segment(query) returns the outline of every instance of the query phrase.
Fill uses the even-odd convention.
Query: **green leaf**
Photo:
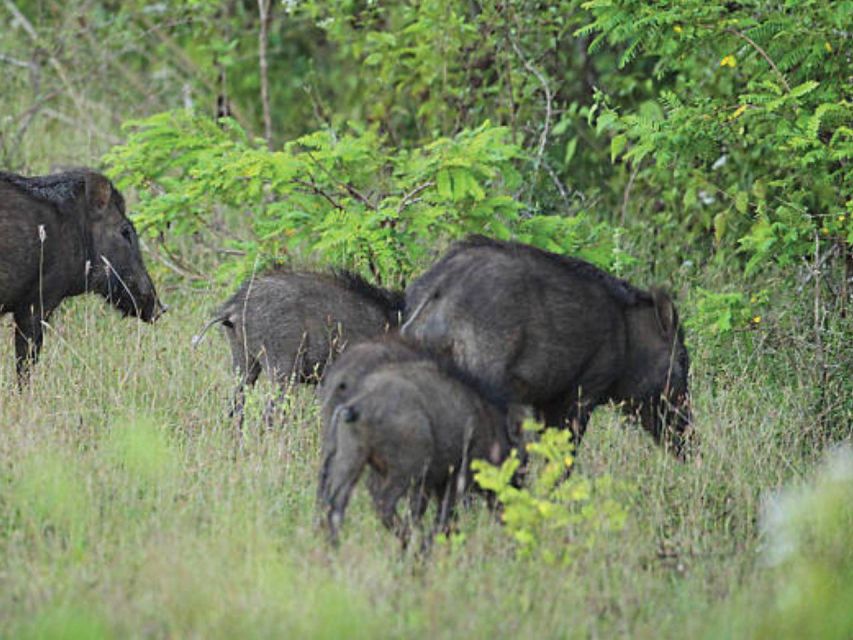
[[[437,173],[436,180],[436,185],[439,196],[445,199],[452,199],[453,195],[449,170],[443,169]]]
[[[615,135],[611,140],[610,151],[611,158],[611,162],[615,162],[616,158],[622,151],[625,147],[627,143],[627,136],[623,134]]]
[[[566,144],[563,162],[564,167],[568,167],[570,165],[571,161],[574,156],[576,151],[578,138],[573,136]]]
[[[749,197],[748,192],[744,191],[738,191],[735,196],[735,207],[738,212],[744,214],[748,211]]]

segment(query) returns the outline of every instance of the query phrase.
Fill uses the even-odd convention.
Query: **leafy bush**
[[[654,98],[638,105],[623,102],[609,92],[597,94],[595,121],[598,132],[609,135],[612,159],[631,164],[636,176],[635,191],[659,197],[690,228],[693,237],[711,236],[716,250],[731,258],[744,256],[743,275],[778,267],[796,267],[803,258],[847,247],[853,238],[849,215],[853,182],[853,97],[849,81],[849,34],[845,30],[853,3],[816,1],[788,5],[783,9],[769,2],[711,3],[694,0],[661,6],[632,0],[592,1],[583,3],[593,20],[575,33],[594,34],[590,51],[607,44],[622,51],[618,66],[633,69],[630,61],[641,58],[650,63],[659,91]]]
[[[618,235],[605,223],[591,224],[584,215],[571,218],[528,214],[513,193],[522,182],[514,163],[523,155],[518,146],[510,142],[507,129],[486,123],[448,138],[444,136],[411,151],[391,148],[376,131],[352,125],[344,133],[325,128],[288,143],[279,151],[269,151],[262,141],[250,140],[234,120],[217,121],[183,111],[174,111],[127,123],[128,143],[114,148],[105,159],[122,188],[133,187],[139,192],[136,220],[143,231],[162,240],[170,255],[179,250],[174,241],[210,229],[215,212],[222,207],[245,218],[250,234],[241,241],[225,240],[227,248],[243,258],[235,266],[242,274],[275,261],[321,262],[348,267],[371,275],[379,283],[400,285],[445,242],[474,231],[505,239],[514,234],[523,240],[552,250],[578,253],[605,266],[621,266],[631,261],[618,244]]]
[[[616,486],[610,477],[604,476],[593,480],[573,475],[566,481],[566,476],[574,461],[570,430],[546,428],[533,421],[527,421],[524,426],[525,430],[538,434],[538,441],[529,443],[526,448],[530,458],[529,464],[537,470],[528,487],[519,488],[513,485],[513,478],[521,464],[515,451],[499,467],[482,460],[473,461],[474,479],[480,488],[494,493],[502,509],[502,518],[506,531],[517,543],[521,556],[535,556],[548,563],[569,563],[576,549],[594,544],[597,532],[621,530],[628,515],[622,504],[613,497],[614,493],[625,488]]]

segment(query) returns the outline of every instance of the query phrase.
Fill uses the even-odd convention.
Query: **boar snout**
[[[154,323],[169,310],[169,306],[163,303],[156,296],[155,298],[152,311],[144,316],[143,320],[150,323]]]

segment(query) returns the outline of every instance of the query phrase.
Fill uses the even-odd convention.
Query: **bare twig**
[[[356,189],[351,183],[341,181],[337,178],[325,167],[308,151],[307,155],[314,165],[340,186],[345,189],[348,193],[371,209],[375,210],[378,208],[369,199],[369,198]]]
[[[538,174],[544,153],[550,131],[553,111],[552,106],[552,92],[545,77],[529,60],[523,53],[515,39],[510,36],[510,41],[513,48],[526,70],[535,76],[540,84],[545,95],[545,106],[546,110],[545,119],[540,136],[537,150],[534,162],[534,174]]]
[[[260,20],[259,31],[259,66],[261,86],[261,99],[263,112],[264,128],[264,135],[268,148],[272,150],[272,125],[270,107],[267,54],[268,38],[268,33],[271,17],[271,0],[258,0],[259,16]]]
[[[790,93],[791,89],[787,81],[782,73],[772,59],[763,48],[758,45],[757,43],[744,33],[734,28],[729,28],[725,31],[742,39],[752,46],[767,62],[775,73],[782,83],[787,93]]]
[[[820,239],[816,229],[814,235],[814,330],[815,344],[817,352],[817,364],[819,368],[820,381],[819,392],[821,406],[824,407],[826,403],[826,395],[829,370],[827,366],[825,351],[822,338],[823,328],[821,309],[820,290],[821,292]],[[818,424],[825,423],[823,418]]]
[[[148,32],[153,34],[175,55],[174,60],[187,76],[193,80],[200,82],[213,95],[218,95],[218,87],[206,76],[205,72],[196,65],[194,61],[189,58],[184,50],[171,36],[149,20],[146,15],[139,15],[139,20]],[[235,104],[229,104],[230,115],[237,121],[250,137],[254,136],[250,121],[239,107]]]
[[[38,113],[44,106],[48,102],[59,94],[61,90],[55,90],[39,98],[25,111],[17,116],[21,123],[15,135],[16,146],[20,146],[27,130]]]
[[[401,213],[406,207],[418,201],[418,195],[435,184],[434,181],[428,181],[420,185],[419,185],[403,196],[397,208],[397,214]]]
[[[327,110],[323,104],[320,96],[313,84],[306,84],[302,87],[311,102],[314,116],[317,122],[327,127],[331,127],[331,121],[327,114]]]
[[[341,182],[340,184],[346,189],[349,194],[364,204],[371,209],[376,209],[376,205],[373,204],[366,195],[363,194],[354,187],[351,183],[347,182],[345,183]]]
[[[104,140],[114,145],[119,143],[120,139],[98,128],[90,128],[76,119],[63,113],[50,108],[46,108],[42,111],[45,115],[73,127],[84,129],[89,133]]]
[[[295,178],[294,183],[305,187],[311,190],[311,192],[324,198],[335,208],[342,211],[345,208],[339,203],[329,194],[319,187],[316,183]]]
[[[87,120],[89,130],[96,130],[97,128],[92,121],[81,98],[71,83],[66,71],[53,54],[48,54],[48,59],[71,99],[81,116]],[[36,46],[40,45],[40,39],[37,32],[27,18],[20,11],[12,0],[3,0],[4,4],[9,12],[22,27]]]
[[[625,223],[630,196],[633,185],[640,169],[640,162],[638,162],[633,169],[623,194],[623,200],[621,209],[620,226],[624,227]]]
[[[164,243],[153,243],[149,246],[143,245],[143,248],[147,249],[155,258],[169,269],[178,275],[189,280],[200,282],[209,281],[209,278],[199,273],[182,263],[182,261],[169,251]],[[159,245],[162,252],[154,245]]]
[[[804,256],[802,260],[805,265],[806,269],[804,277],[802,279],[798,288],[798,293],[801,293],[806,285],[816,276],[820,274],[826,262],[835,256],[837,251],[837,246],[833,246],[826,252],[822,255],[816,263],[810,264]]]
[[[84,103],[69,79],[64,67],[59,62],[53,54],[48,54],[48,60],[65,88],[81,117],[86,120],[90,131],[97,131],[97,128],[89,115]],[[36,46],[41,45],[41,39],[31,23],[23,13],[21,13],[16,4],[10,0],[2,0],[7,9],[18,22]]]
[[[557,189],[565,206],[571,208],[571,201],[570,194],[567,188],[560,179],[548,161],[544,158],[543,166]]]
[[[853,276],[853,250],[843,237],[839,241],[839,245],[841,253],[841,258],[843,262],[843,277],[841,291],[841,304],[840,317],[845,318],[847,314],[847,307],[849,299],[849,285]]]
[[[0,62],[14,66],[25,68],[30,68],[31,65],[30,62],[19,60],[10,56],[0,53]]]

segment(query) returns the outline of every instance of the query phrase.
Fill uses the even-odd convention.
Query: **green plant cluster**
[[[250,234],[242,240],[225,239],[225,246],[241,259],[226,265],[225,273],[232,276],[235,268],[242,274],[278,261],[340,265],[366,273],[379,283],[400,285],[425,264],[441,244],[471,232],[483,233],[500,238],[514,237],[551,250],[580,254],[606,267],[617,268],[631,259],[618,248],[618,235],[604,223],[592,224],[586,216],[563,217],[529,213],[513,195],[522,180],[514,163],[524,156],[518,146],[510,142],[507,129],[486,123],[411,150],[395,149],[375,130],[351,125],[343,133],[327,128],[298,138],[270,152],[262,141],[250,139],[234,120],[218,121],[183,111],[174,111],[127,123],[128,142],[111,150],[106,159],[122,188],[132,187],[139,195],[135,218],[140,228],[166,244],[211,228],[216,210],[225,209],[246,219]]]
[[[537,436],[537,440],[526,445],[529,467],[536,470],[531,482],[522,487],[515,486],[514,479],[521,464],[516,451],[498,467],[480,459],[473,461],[474,479],[479,487],[494,494],[500,506],[504,532],[516,542],[518,553],[523,557],[534,557],[549,564],[557,563],[568,564],[580,548],[592,548],[600,531],[621,531],[627,517],[627,511],[616,495],[627,487],[616,485],[610,475],[591,479],[574,474],[565,480],[574,463],[574,451],[570,430],[546,428],[540,423],[528,419],[523,426],[524,430]]]
[[[754,276],[783,272],[790,276],[805,260],[817,265],[828,253],[844,260],[853,241],[853,93],[849,79],[851,35],[849,27],[853,3],[812,1],[780,4],[764,2],[710,3],[691,0],[677,3],[595,0],[582,4],[594,19],[575,33],[594,36],[589,50],[610,47],[622,51],[618,65],[631,75],[643,64],[655,85],[655,93],[638,104],[630,104],[606,86],[596,95],[596,131],[609,137],[611,158],[631,168],[635,194],[659,209],[657,220],[676,223],[682,232],[705,243],[717,260],[740,264],[740,294]],[[743,303],[739,311],[747,322],[754,316]],[[720,317],[716,327],[725,328],[731,318]]]

